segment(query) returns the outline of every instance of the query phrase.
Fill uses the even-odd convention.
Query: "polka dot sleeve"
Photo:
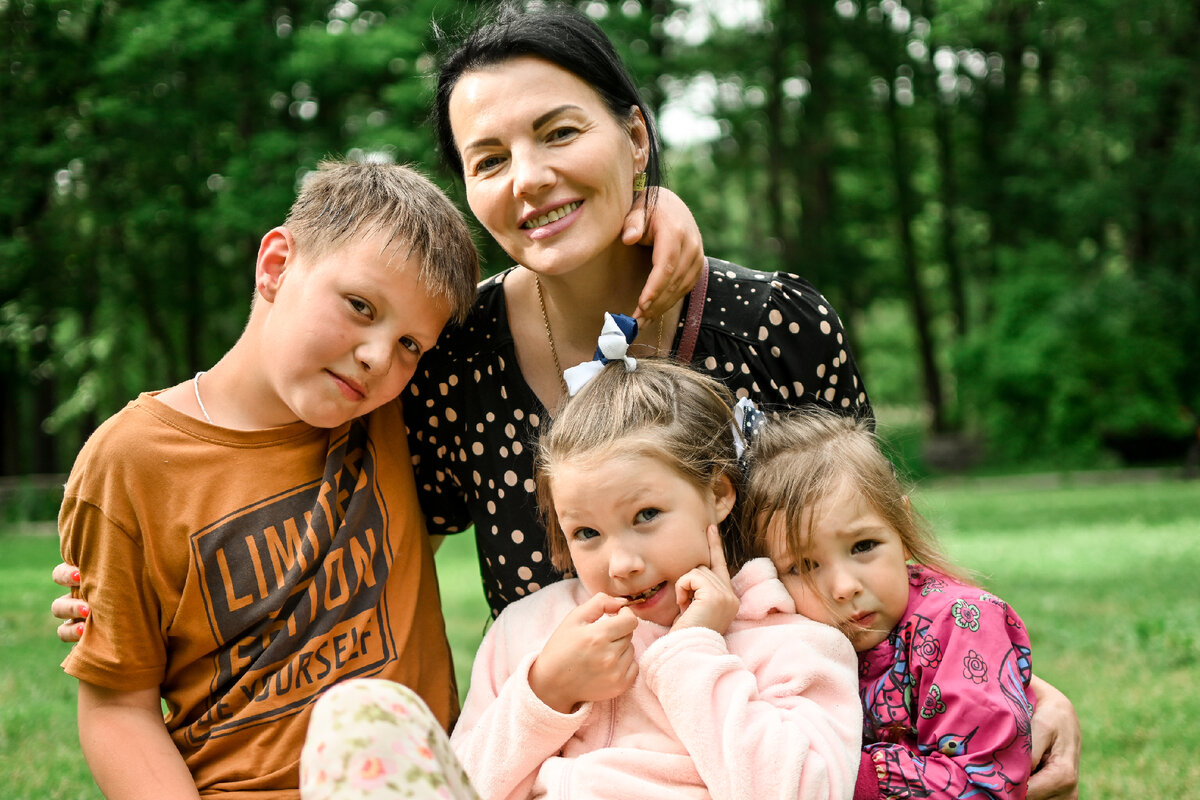
[[[791,274],[758,272],[710,258],[710,280],[701,330],[692,364],[725,382],[738,397],[748,397],[764,408],[777,410],[817,403],[842,413],[871,416],[872,412],[864,385],[850,351],[843,325],[830,303],[806,280]]]

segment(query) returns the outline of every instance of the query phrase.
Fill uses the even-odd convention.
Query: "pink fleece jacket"
[[[474,662],[471,687],[451,742],[484,800],[527,798],[575,798],[625,800],[632,798],[728,798],[798,800],[851,797],[859,764],[862,712],[857,693],[856,656],[844,634],[794,613],[794,604],[768,559],[755,559],[734,576],[733,585],[742,602],[739,614],[724,637],[707,628],[670,629],[642,620],[633,634],[639,673],[634,686],[612,701],[585,704],[571,714],[559,714],[536,698],[527,681],[530,666],[562,619],[590,596],[577,580],[561,581],[509,606],[487,633]]]

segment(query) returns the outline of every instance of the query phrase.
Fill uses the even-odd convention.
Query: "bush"
[[[1196,363],[1179,326],[1197,315],[1195,298],[1187,288],[1122,272],[1101,275],[1076,286],[1062,272],[1025,267],[1022,276],[1004,280],[993,295],[994,311],[990,324],[977,329],[955,353],[962,405],[985,435],[992,457],[1006,463],[1053,457],[1059,466],[1085,465],[1109,452],[1105,447],[1120,442],[1186,442],[1196,431]],[[1056,258],[1051,248],[1042,250],[1042,258]],[[1136,448],[1124,447],[1126,456]]]

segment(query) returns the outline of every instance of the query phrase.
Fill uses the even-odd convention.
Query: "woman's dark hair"
[[[448,111],[451,94],[460,78],[468,72],[502,63],[516,57],[531,56],[540,58],[572,73],[590,85],[601,97],[614,117],[623,124],[628,123],[633,106],[639,108],[646,123],[649,142],[646,172],[648,186],[661,186],[661,172],[657,138],[651,115],[632,78],[606,34],[587,16],[571,7],[550,3],[527,9],[512,1],[497,4],[483,15],[459,43],[453,43],[439,30],[435,32],[444,53],[438,72],[433,119],[442,156],[455,175],[462,176],[463,165],[451,130]]]

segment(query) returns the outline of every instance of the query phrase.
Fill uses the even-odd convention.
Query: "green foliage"
[[[995,456],[1013,462],[1049,453],[1084,464],[1113,440],[1156,437],[1185,442],[1196,432],[1195,396],[1188,394],[1190,370],[1194,369],[1193,347],[1177,336],[1179,318],[1171,311],[1189,302],[1186,291],[1122,271],[1101,274],[1075,283],[1058,267],[1072,256],[1054,245],[1025,250],[1019,275],[1000,284],[992,298],[995,310],[990,328],[967,339],[957,353],[961,395],[989,442]]]
[[[711,254],[761,269],[786,269],[813,280],[845,319],[872,398],[880,406],[914,406],[946,432],[983,433],[998,461],[1086,461],[1114,442],[1177,436],[1200,409],[1200,357],[1186,344],[1200,339],[1200,183],[1200,91],[1195,50],[1200,20],[1185,0],[1064,0],[1060,2],[846,3],[818,0],[740,4],[662,0],[590,0],[578,3],[610,33],[656,110],[669,111],[686,95],[699,97],[716,135],[667,152],[671,186],[691,204]],[[303,0],[282,5],[261,0],[151,0],[141,3],[0,1],[0,148],[8,157],[0,191],[0,474],[64,472],[85,435],[138,392],[176,383],[219,358],[244,324],[257,241],[283,217],[302,175],[326,155],[375,153],[425,166],[461,204],[461,182],[440,173],[428,117],[433,57],[432,19],[453,30],[481,4],[433,0]],[[488,271],[508,265],[508,257],[479,233]]]
[[[931,519],[957,561],[982,572],[985,585],[1013,604],[1032,634],[1034,671],[1065,693],[1073,702],[1084,729],[1080,797],[1191,797],[1199,774],[1192,754],[1198,745],[1190,721],[1200,710],[1200,701],[1192,685],[1200,653],[1200,596],[1192,589],[1200,562],[1200,541],[1194,535],[1200,503],[1200,483],[1114,483],[1067,475],[1040,488],[1031,482],[1022,487],[1010,481],[966,482],[954,488],[933,488],[920,492],[915,502]]]

